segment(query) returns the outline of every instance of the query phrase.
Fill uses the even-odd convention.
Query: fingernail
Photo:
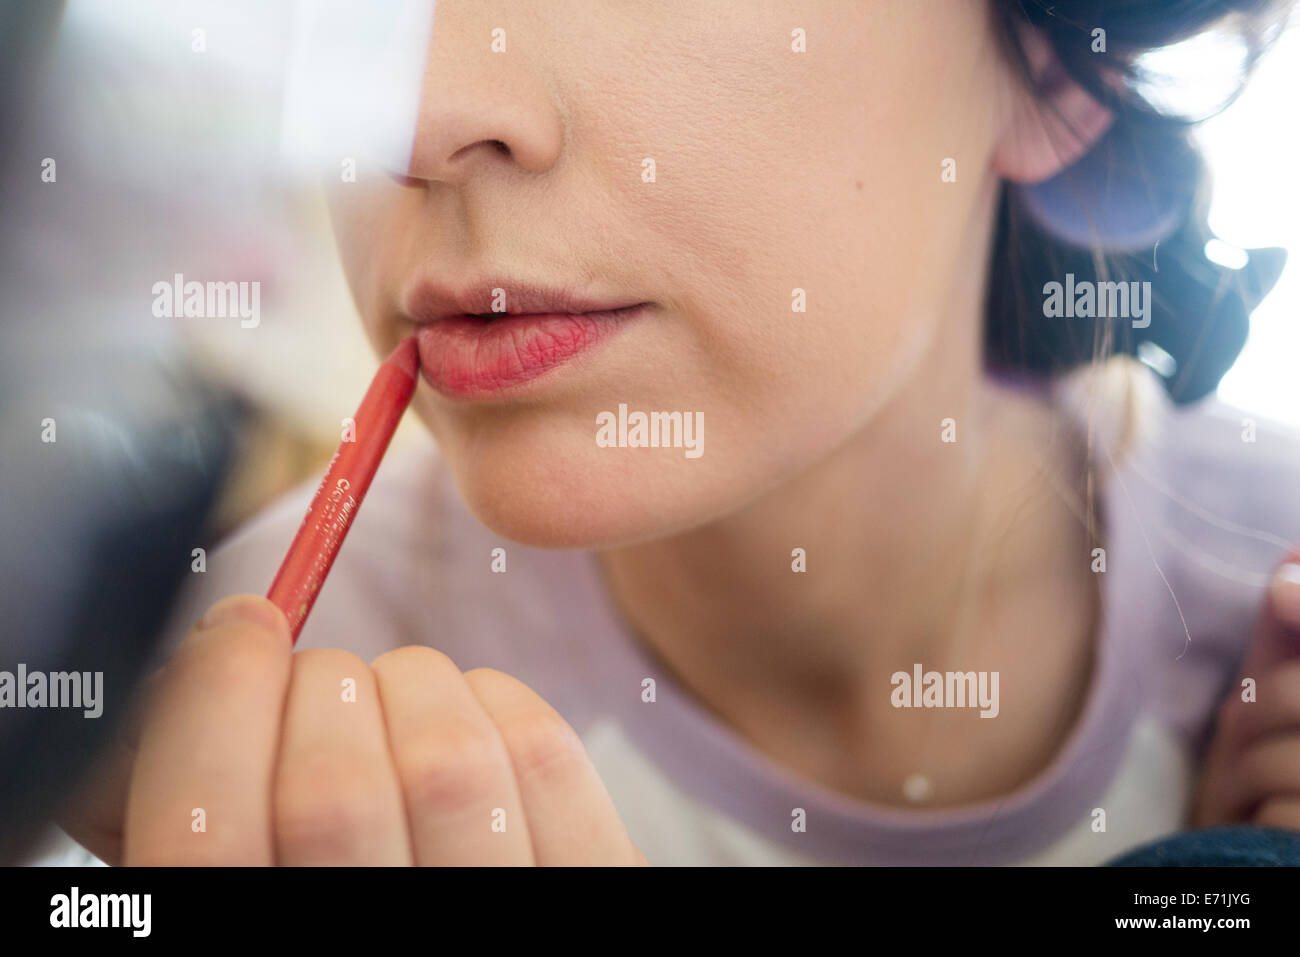
[[[276,606],[267,599],[252,595],[236,595],[222,599],[210,607],[196,627],[201,631],[229,624],[244,624],[288,635],[288,626],[283,614]]]
[[[1270,584],[1271,597],[1278,614],[1286,623],[1300,627],[1300,563],[1286,563],[1279,567]]]

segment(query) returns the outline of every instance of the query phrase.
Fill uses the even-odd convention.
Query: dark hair
[[[1137,61],[1140,55],[1219,27],[1241,39],[1244,55],[1237,89],[1214,113],[1234,100],[1258,59],[1284,27],[1292,0],[1083,0],[1048,3],[1043,0],[991,0],[994,25],[1006,55],[1032,91],[1034,84],[1021,32],[1028,27],[1040,31],[1067,75],[1115,113],[1114,125],[1086,156],[1052,181],[1058,203],[1064,197],[1078,218],[1092,219],[1108,203],[1143,206],[1166,220],[1157,242],[1136,250],[1115,247],[1100,228],[1088,239],[1066,235],[1035,211],[1034,188],[1003,184],[986,311],[985,358],[991,369],[1051,375],[1114,353],[1147,356],[1143,343],[1160,347],[1165,387],[1176,402],[1190,402],[1212,392],[1245,343],[1249,314],[1278,279],[1287,254],[1279,249],[1251,250],[1247,266],[1235,271],[1207,259],[1209,177],[1191,135],[1192,124],[1207,117],[1177,117],[1160,112],[1138,89],[1146,76]],[[1150,324],[1141,330],[1113,318],[1044,320],[1044,284],[1063,281],[1068,272],[1083,281],[1151,281]],[[1097,29],[1104,30],[1105,52],[1093,52]]]

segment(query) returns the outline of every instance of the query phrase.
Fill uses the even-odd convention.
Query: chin
[[[700,495],[707,488],[700,461],[683,462],[679,450],[596,449],[590,435],[558,442],[554,432],[544,440],[534,436],[480,437],[447,455],[463,500],[475,517],[492,531],[516,543],[541,548],[611,548],[667,536],[715,518],[719,509]]]

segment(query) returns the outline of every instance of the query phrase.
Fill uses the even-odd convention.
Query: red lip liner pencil
[[[295,643],[369,487],[382,458],[417,386],[418,356],[414,338],[406,338],[378,369],[355,415],[355,441],[344,439],[333,457],[303,521],[266,595],[285,614]]]

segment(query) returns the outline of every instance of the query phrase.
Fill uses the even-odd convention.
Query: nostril
[[[499,140],[490,140],[490,144],[494,146],[498,152],[509,155],[510,149],[507,144]]]

